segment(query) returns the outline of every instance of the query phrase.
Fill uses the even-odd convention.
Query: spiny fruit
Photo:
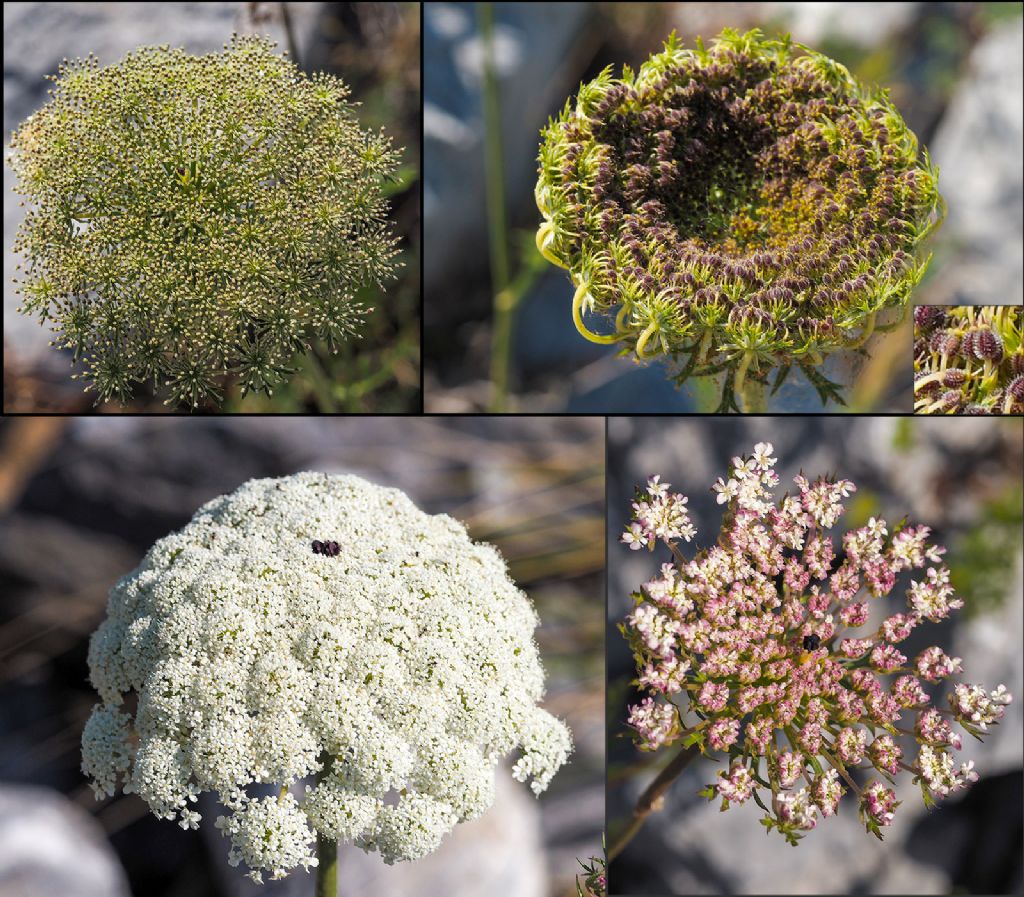
[[[915,413],[942,414],[962,413],[976,415],[1024,413],[1024,311],[1021,306],[918,306],[914,312],[915,328],[914,358],[915,376]]]

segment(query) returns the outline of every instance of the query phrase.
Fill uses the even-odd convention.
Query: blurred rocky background
[[[940,188],[949,203],[949,218],[931,242],[935,257],[926,281],[915,294],[915,303],[1021,303],[1024,278],[1022,208],[1022,7],[1020,3],[766,3],[495,3],[494,64],[500,89],[504,175],[514,304],[508,396],[494,382],[493,295],[488,267],[488,232],[484,172],[484,122],[481,93],[484,54],[479,25],[480,4],[427,3],[424,15],[425,396],[428,410],[456,413],[506,404],[518,410],[627,413],[694,411],[707,397],[671,386],[660,363],[643,367],[580,338],[568,313],[572,291],[565,273],[542,260],[532,241],[540,219],[533,198],[540,129],[582,82],[594,78],[605,65],[637,67],[675,28],[688,47],[698,35],[709,38],[726,26],[784,32],[846,64],[857,78],[889,87],[895,103],[941,169]],[[823,373],[854,384],[845,397],[850,410],[911,411],[912,375],[909,326],[868,343],[867,359],[834,358]],[[797,412],[821,410],[817,395],[802,381],[774,399],[770,409]]]
[[[845,531],[879,515],[892,523],[906,515],[933,528],[935,542],[948,547],[947,562],[966,607],[941,624],[923,624],[906,643],[912,656],[933,643],[963,660],[965,682],[1006,685],[1014,697],[1002,722],[980,743],[965,734],[962,759],[975,761],[981,781],[927,812],[909,773],[898,776],[897,797],[903,802],[881,844],[858,821],[856,798],[846,795],[835,818],[822,819],[795,849],[759,824],[761,813],[752,801],[724,812],[696,794],[722,769],[713,759],[697,758],[671,788],[662,811],[654,814],[609,870],[610,894],[1020,894],[1022,890],[1022,727],[1024,723],[1024,661],[1022,657],[1022,545],[1024,541],[1024,430],[1018,420],[806,417],[787,420],[616,418],[609,419],[608,506],[608,825],[613,837],[642,791],[673,752],[637,752],[625,726],[626,705],[638,699],[629,682],[635,677],[632,656],[616,627],[631,607],[630,593],[655,575],[666,551],[632,552],[617,542],[629,517],[634,486],[656,473],[688,497],[698,534],[686,556],[712,543],[722,516],[709,485],[727,472],[730,457],[749,453],[759,440],[774,443],[781,495],[796,474],[833,474],[853,480],[857,487],[838,526]]]
[[[305,359],[300,371],[270,397],[252,395],[243,400],[233,380],[226,383],[224,407],[203,409],[255,413],[334,412],[415,412],[421,409],[420,386],[420,11],[418,2],[314,3],[185,2],[153,3],[82,2],[30,3],[4,3],[4,141],[21,122],[45,103],[50,83],[44,77],[55,73],[63,58],[85,57],[92,51],[103,65],[113,63],[138,46],[168,44],[198,54],[219,51],[233,32],[267,34],[285,50],[289,45],[283,11],[285,7],[302,69],[308,72],[330,71],[347,82],[364,128],[385,130],[403,151],[396,182],[387,186],[402,266],[384,294],[366,287],[356,298],[376,311],[366,317],[361,337],[350,341],[334,356],[320,345]],[[72,354],[49,348],[50,330],[16,311],[19,304],[11,278],[19,260],[10,249],[24,212],[13,189],[17,178],[4,166],[4,243],[3,342],[4,411],[88,413],[94,401],[73,379]],[[141,385],[129,406],[106,402],[99,411],[169,413],[162,399]]]
[[[190,832],[155,818],[134,794],[96,802],[79,769],[81,730],[96,698],[87,681],[87,639],[104,615],[107,590],[135,566],[154,540],[185,524],[199,505],[253,477],[284,475],[304,469],[354,473],[405,490],[425,511],[449,513],[466,523],[473,538],[495,544],[509,562],[511,575],[534,600],[543,621],[537,635],[548,676],[547,708],[566,719],[574,734],[576,754],[539,800],[510,777],[508,762],[499,770],[496,805],[482,819],[459,826],[438,852],[423,861],[390,867],[350,846],[340,852],[339,895],[479,897],[484,894],[549,897],[573,894],[576,859],[599,852],[604,821],[604,422],[590,419],[528,418],[481,419],[417,418],[310,419],[12,418],[0,423],[0,848],[0,897],[309,897],[314,879],[302,872],[258,886],[227,864],[228,844],[211,824]]]

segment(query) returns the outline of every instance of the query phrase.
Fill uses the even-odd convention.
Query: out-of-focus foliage
[[[985,501],[981,507],[978,520],[956,539],[950,549],[948,563],[951,573],[951,581],[958,593],[967,596],[963,613],[970,617],[984,614],[1003,604],[1008,598],[1016,571],[1012,560],[1020,548],[1021,533],[1024,526],[1024,488],[1019,479],[1015,484],[1009,485],[1006,491]]]

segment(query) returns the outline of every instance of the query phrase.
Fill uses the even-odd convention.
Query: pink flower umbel
[[[849,480],[793,478],[798,491],[776,500],[772,492],[779,483],[771,444],[759,443],[749,458],[734,457],[729,475],[712,485],[725,514],[716,543],[687,560],[678,542],[695,538],[684,498],[655,475],[637,493],[632,518],[621,542],[634,549],[668,546],[673,558],[633,596],[636,606],[622,627],[634,652],[639,674],[635,684],[648,695],[630,710],[629,721],[641,749],[654,750],[673,744],[724,756],[725,767],[701,795],[722,801],[722,810],[752,798],[767,814],[761,822],[794,844],[822,818],[837,814],[842,795],[850,789],[859,799],[859,815],[867,830],[879,837],[899,805],[895,791],[880,780],[858,788],[850,771],[870,770],[893,786],[900,771],[912,773],[927,806],[977,779],[972,762],[957,766],[949,751],[962,748],[956,725],[977,739],[1002,717],[1011,697],[1002,684],[992,693],[979,685],[955,683],[948,699],[950,710],[940,709],[925,687],[963,672],[962,662],[933,645],[911,659],[901,645],[918,625],[943,620],[964,604],[951,587],[942,548],[929,543],[930,528],[876,520],[839,536],[831,534],[856,486]],[[900,735],[915,738],[916,756],[905,760]],[[866,629],[876,604],[885,609],[878,628]]]

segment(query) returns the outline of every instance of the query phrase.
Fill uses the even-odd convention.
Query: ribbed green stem
[[[338,845],[336,841],[318,833],[317,840],[317,856],[319,864],[317,868],[316,897],[337,897],[337,859]]]
[[[316,848],[318,860],[315,897],[337,897],[338,842],[334,839],[328,837],[318,831]],[[315,781],[318,785],[327,778],[333,766],[333,758],[325,751],[321,751],[318,760],[322,764],[315,777]]]
[[[767,412],[767,394],[765,384],[758,380],[751,378],[747,378],[743,385],[741,396],[741,404],[743,412],[747,414]]]

